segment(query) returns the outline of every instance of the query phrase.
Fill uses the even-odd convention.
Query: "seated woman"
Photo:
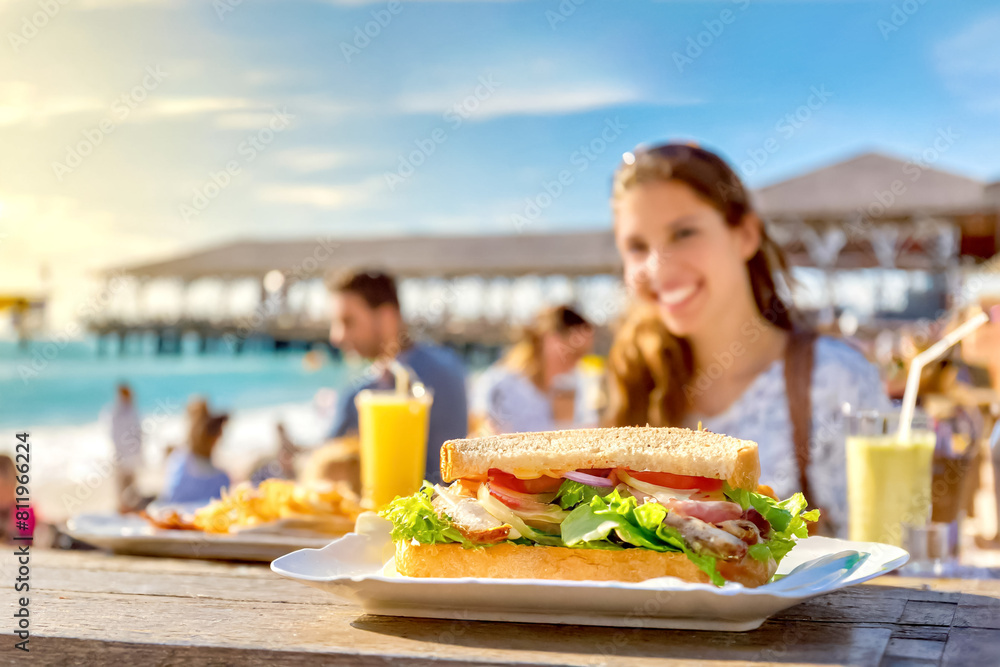
[[[779,295],[778,286],[788,279],[784,258],[751,205],[749,193],[733,170],[715,154],[691,145],[667,144],[628,152],[614,177],[612,203],[616,243],[624,265],[625,281],[640,305],[617,336],[611,353],[608,421],[613,425],[696,426],[758,442],[763,481],[781,498],[802,490],[812,505],[824,509],[825,533],[840,534],[846,530],[846,474],[842,406],[847,402],[855,409],[889,409],[877,369],[847,343],[798,328],[790,305]]]
[[[221,497],[222,489],[230,486],[230,477],[211,462],[213,450],[221,438],[228,415],[222,414],[212,415],[205,400],[198,399],[189,403],[188,412],[190,423],[187,447],[182,447],[170,454],[166,464],[165,483],[163,491],[158,500],[162,503],[188,503],[207,502]]]
[[[541,431],[583,425],[585,418],[579,404],[578,378],[573,372],[579,362],[593,347],[594,330],[591,324],[575,311],[565,305],[543,310],[521,338],[500,361],[483,374],[476,391],[478,408],[485,413],[485,431],[495,433]]]

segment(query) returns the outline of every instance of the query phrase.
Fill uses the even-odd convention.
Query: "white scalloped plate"
[[[303,549],[278,558],[271,565],[272,571],[359,604],[367,614],[450,619],[729,631],[745,631],[757,628],[771,615],[813,597],[868,580],[901,567],[910,557],[905,550],[888,545],[814,537],[800,541],[781,563],[778,573],[789,577],[754,589],[730,583],[721,588],[706,584],[692,584],[669,576],[638,583],[582,581],[468,578],[454,579],[405,577],[396,573],[392,561],[393,545],[389,536],[390,523],[366,512],[358,521],[356,530],[320,549]]]
[[[234,534],[213,534],[189,530],[166,530],[156,528],[137,515],[97,514],[83,514],[67,520],[66,532],[80,541],[121,554],[189,558],[235,560],[257,562],[269,562],[296,549],[314,546],[316,551],[329,543],[330,537],[271,534],[258,531],[245,531]]]

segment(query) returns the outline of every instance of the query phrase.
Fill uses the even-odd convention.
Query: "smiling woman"
[[[635,310],[619,330],[610,355],[609,425],[704,426],[714,431],[759,442],[763,478],[782,497],[800,490],[826,510],[827,531],[843,529],[846,478],[840,412],[844,402],[860,409],[887,407],[876,369],[848,344],[798,328],[793,308],[779,295],[777,285],[788,280],[785,260],[752,207],[748,192],[736,174],[719,156],[696,146],[668,144],[627,152],[614,178],[612,201],[616,242],[623,261],[625,280],[637,301]]]

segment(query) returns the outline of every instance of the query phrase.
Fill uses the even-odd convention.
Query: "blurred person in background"
[[[306,485],[313,485],[324,482],[343,483],[356,494],[361,494],[359,441],[355,435],[332,439],[323,446],[309,452],[307,460],[301,468],[299,482]]]
[[[373,362],[372,373],[367,382],[347,388],[341,392],[329,438],[339,438],[358,433],[358,413],[354,402],[357,394],[364,389],[388,390],[394,388],[394,378],[388,369],[388,362],[394,359],[413,371],[420,382],[432,390],[433,402],[430,413],[425,478],[433,483],[440,482],[440,448],[446,440],[464,438],[469,430],[464,365],[455,353],[443,347],[411,340],[401,313],[395,279],[385,273],[373,271],[357,271],[334,277],[329,283],[331,295],[331,343],[349,355],[354,355]]]
[[[162,503],[201,503],[220,498],[222,489],[230,486],[230,476],[212,463],[212,454],[223,434],[224,426],[228,419],[227,414],[212,414],[205,399],[194,399],[189,404],[187,410],[189,422],[187,445],[174,450],[167,458],[164,488],[158,500]]]
[[[847,402],[855,409],[889,409],[876,368],[847,343],[795,327],[793,309],[778,295],[779,282],[788,280],[785,260],[751,205],[749,193],[733,170],[718,155],[689,144],[666,144],[627,152],[613,179],[612,205],[616,243],[624,264],[625,282],[641,305],[617,335],[611,355],[608,422],[613,425],[696,426],[758,442],[763,481],[782,499],[797,491],[805,492],[811,505],[825,510],[823,532],[843,534],[846,530],[846,464],[842,407]]]
[[[961,354],[964,361],[972,366],[984,369],[988,375],[989,382],[995,392],[1000,393],[1000,305],[986,304],[991,317],[990,322],[982,326],[961,342]]]
[[[128,384],[122,383],[117,386],[115,401],[110,409],[110,421],[111,437],[114,448],[115,464],[118,493],[118,505],[120,513],[125,513],[139,509],[142,499],[136,484],[137,474],[142,464],[142,450],[143,436],[140,418],[136,409],[132,392]]]
[[[251,483],[256,486],[266,479],[275,478],[290,480],[296,479],[295,456],[301,449],[293,443],[288,436],[283,423],[278,422],[276,426],[276,435],[278,442],[278,451],[276,457],[266,458],[256,464],[250,478]]]
[[[484,433],[504,433],[551,430],[589,425],[582,406],[580,377],[575,371],[582,358],[593,349],[594,327],[579,313],[567,306],[545,308],[537,315],[533,324],[525,329],[519,341],[513,345],[503,358],[482,375],[476,389],[478,400],[477,412],[482,414],[486,422],[482,425]]]

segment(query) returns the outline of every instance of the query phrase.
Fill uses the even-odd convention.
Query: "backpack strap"
[[[807,472],[810,461],[810,443],[812,408],[811,401],[811,377],[814,365],[814,351],[817,334],[813,331],[797,331],[791,332],[786,346],[784,371],[789,413],[792,430],[792,438],[799,477],[799,486],[807,500],[813,499],[811,485]]]

